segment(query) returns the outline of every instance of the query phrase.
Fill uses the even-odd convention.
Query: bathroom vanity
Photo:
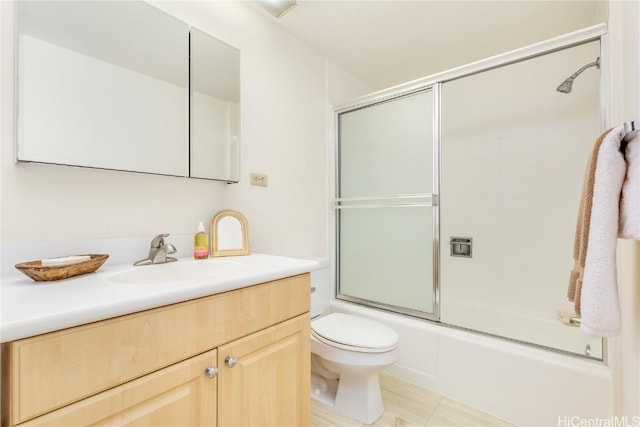
[[[34,319],[31,333],[29,323],[7,318],[3,311],[3,328],[8,336],[34,334],[2,343],[2,426],[38,426],[107,424],[148,426],[159,425],[219,426],[234,425],[308,425],[310,408],[309,395],[309,306],[311,261],[293,260],[293,267],[275,268],[259,255],[249,255],[244,267],[223,272],[207,288],[205,279],[197,279],[178,288],[172,283],[158,283],[158,291],[173,295],[176,302],[40,334],[34,332],[45,324]],[[11,288],[21,286],[33,295],[66,283],[34,284],[20,279],[20,285],[10,282],[8,291],[3,283],[3,310],[7,303],[6,297],[17,299]],[[117,273],[99,272],[76,280],[87,286],[86,295],[90,297],[91,287],[115,289],[111,278]],[[69,308],[61,301],[61,310],[51,309],[49,314],[52,319]],[[184,297],[189,294],[207,292],[211,294],[193,298]],[[86,303],[109,306],[111,301],[93,301]],[[156,275],[154,269],[164,266],[141,267]],[[261,277],[284,276],[266,282]],[[284,262],[287,258],[261,256]],[[251,269],[251,257],[259,257]]]

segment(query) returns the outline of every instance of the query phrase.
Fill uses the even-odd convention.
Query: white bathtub
[[[332,301],[331,311],[355,314],[380,321],[396,330],[400,337],[400,350],[398,362],[386,371],[392,375],[512,423],[523,426],[549,426],[566,425],[568,419],[584,420],[610,418],[613,414],[613,382],[611,368],[600,362],[563,354],[480,334],[452,328],[429,322],[381,311],[342,301]]]
[[[588,336],[576,326],[569,326],[559,320],[558,309],[554,310],[553,306],[546,307],[546,311],[526,311],[522,309],[515,310],[502,304],[487,305],[480,302],[467,300],[462,301],[444,297],[441,301],[441,318],[444,323],[459,326],[474,331],[483,331],[499,337],[503,337],[565,351],[579,355],[585,355],[588,345],[591,357],[595,359],[603,359],[603,351],[602,338]],[[573,316],[573,303],[565,302],[557,307],[568,316]]]

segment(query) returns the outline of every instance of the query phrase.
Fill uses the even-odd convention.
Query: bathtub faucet
[[[161,264],[163,263],[177,261],[177,258],[166,256],[177,252],[177,249],[171,244],[165,243],[164,239],[170,235],[168,234],[160,234],[152,239],[150,246],[148,257],[142,260],[135,262],[134,266],[154,264]]]

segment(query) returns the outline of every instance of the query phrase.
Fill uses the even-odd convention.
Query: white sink
[[[242,271],[246,266],[241,262],[237,261],[213,259],[208,259],[204,260],[182,260],[161,264],[151,264],[113,273],[106,277],[109,282],[128,284],[137,284],[183,282],[200,282],[221,277],[227,277]]]

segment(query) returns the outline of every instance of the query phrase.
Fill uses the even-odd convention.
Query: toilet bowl
[[[331,282],[328,265],[311,272],[311,282],[316,292],[312,291],[311,353],[311,397],[333,408],[336,413],[368,424],[375,422],[384,412],[378,377],[379,371],[393,364],[397,360],[398,344],[398,335],[389,327],[380,323],[354,315],[339,313],[318,314],[322,308],[328,308],[330,298],[319,302],[323,295],[330,295]]]

